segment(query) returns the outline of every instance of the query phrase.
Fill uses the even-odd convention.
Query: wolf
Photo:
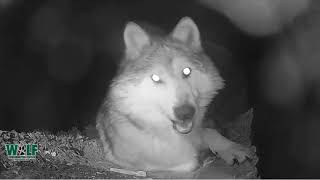
[[[202,47],[199,29],[193,20],[189,17],[184,17],[177,24],[171,33],[165,36],[149,33],[132,21],[126,24],[123,34],[125,49],[124,55],[119,65],[118,72],[110,84],[109,89],[97,116],[96,126],[104,149],[107,160],[112,162],[124,168],[129,168],[134,170],[157,171],[190,172],[198,168],[200,164],[199,157],[201,152],[208,149],[217,154],[228,163],[232,164],[235,159],[242,162],[251,157],[250,149],[229,140],[223,136],[216,130],[203,127],[207,107],[218,92],[224,86],[224,82],[217,69],[211,60],[205,53]]]

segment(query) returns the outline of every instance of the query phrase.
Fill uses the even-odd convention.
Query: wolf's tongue
[[[191,132],[193,126],[193,122],[191,121],[187,121],[189,122],[181,122],[183,123],[177,122],[173,122],[173,128],[180,133],[185,134],[189,133],[190,132]]]

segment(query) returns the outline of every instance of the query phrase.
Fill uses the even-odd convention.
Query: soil
[[[170,178],[258,178],[256,166],[259,157],[255,158],[242,164],[236,164],[232,166],[226,164],[218,157],[211,157],[211,161],[207,163],[194,172],[179,174],[174,174],[166,172],[139,172],[140,174],[128,170],[124,170],[109,162],[104,159],[103,151],[100,143],[95,136],[85,135],[75,128],[67,132],[61,132],[57,134],[53,134],[49,132],[41,131],[26,132],[6,131],[0,131],[0,141],[1,145],[0,152],[0,179],[7,179],[27,178],[56,179],[64,178],[73,179],[93,179],[97,178],[102,179],[113,179]],[[238,123],[231,124],[225,135],[232,140],[247,146],[250,146],[254,152],[256,147],[251,146],[250,138],[250,127],[253,114],[252,110],[240,116]],[[38,151],[35,159],[24,161],[15,161],[9,158],[5,150],[5,144],[38,144]]]

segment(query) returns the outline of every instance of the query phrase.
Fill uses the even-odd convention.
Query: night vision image
[[[119,1],[113,0],[0,0],[0,179],[187,179],[320,178],[319,166],[320,160],[320,45],[320,1],[310,0],[128,0]]]

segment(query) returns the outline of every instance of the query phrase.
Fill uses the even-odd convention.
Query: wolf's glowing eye
[[[184,76],[184,77],[188,77],[191,73],[191,68],[187,67],[185,68],[184,68],[182,72]]]
[[[152,76],[151,74],[151,79],[155,82],[160,82],[161,80],[159,76],[155,74],[153,74]]]

